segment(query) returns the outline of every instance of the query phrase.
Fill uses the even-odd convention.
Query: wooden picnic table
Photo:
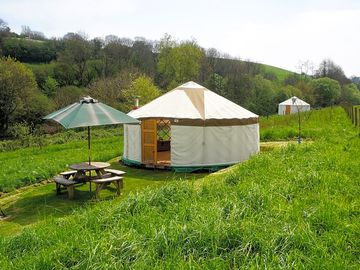
[[[95,183],[96,187],[96,197],[99,198],[99,193],[103,188],[111,183],[115,184],[117,190],[117,194],[120,195],[121,194],[120,189],[123,188],[123,176],[125,172],[119,170],[113,169],[107,169],[111,164],[104,162],[93,162],[89,163],[83,162],[84,163],[73,164],[69,166],[72,170],[72,171],[61,172],[59,176],[54,177],[54,181],[56,182],[57,194],[60,194],[60,186],[66,187],[68,191],[70,199],[74,198],[74,185],[76,184],[88,182],[90,183],[90,193],[91,191],[91,182]],[[91,175],[92,171],[96,173],[96,177]]]
[[[86,162],[82,162],[84,163],[73,164],[69,166],[72,169],[77,171],[75,175],[74,174],[74,179],[82,181],[90,181],[91,179],[91,173],[93,170],[96,174],[98,178],[103,178],[106,174],[105,169],[111,166],[110,165],[110,164],[106,162],[91,162],[90,164]],[[87,176],[86,174],[88,171],[89,175]]]

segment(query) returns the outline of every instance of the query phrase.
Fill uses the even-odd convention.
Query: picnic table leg
[[[72,186],[68,186],[67,188],[69,199],[74,199],[74,185],[70,185]]]
[[[61,185],[57,183],[56,184],[56,194],[59,195],[61,194]]]
[[[100,191],[104,188],[105,184],[106,183],[96,183],[96,198],[99,199],[100,199]]]
[[[120,190],[120,180],[116,180],[118,181],[114,181],[115,187],[116,185],[117,194],[119,197],[121,193]]]

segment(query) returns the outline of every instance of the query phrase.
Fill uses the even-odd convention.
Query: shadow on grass
[[[103,201],[113,200],[118,202],[127,196],[130,192],[137,192],[147,188],[157,188],[173,180],[192,180],[201,179],[209,173],[198,173],[194,174],[176,173],[169,171],[129,167],[123,165],[116,159],[110,160],[112,168],[118,169],[126,172],[124,179],[124,187],[121,196],[116,196],[116,191],[115,186],[111,184],[100,192],[100,199],[95,199],[95,186],[93,183],[91,193],[89,183],[75,187],[75,199],[69,201],[67,191],[63,190],[61,195],[56,195],[54,183],[48,183],[32,185],[15,191],[0,199],[0,205],[8,217],[0,221],[0,236],[10,236],[18,233],[26,226],[49,219],[64,217],[71,214],[77,209],[84,207],[91,207],[92,204],[97,204]]]

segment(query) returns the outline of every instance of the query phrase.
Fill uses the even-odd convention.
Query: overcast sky
[[[21,0],[0,0],[0,16],[14,32],[21,33],[21,25],[28,25],[32,30],[41,31],[48,37],[61,37],[68,32],[85,32],[90,38],[101,37],[111,34],[131,38],[141,36],[151,40],[159,40],[166,32],[179,40],[196,39],[199,45],[205,48],[213,47],[224,53],[243,59],[264,63],[296,71],[299,61],[311,60],[316,66],[322,59],[329,58],[342,67],[347,76],[355,75],[360,77],[360,1],[352,0],[307,0],[297,1],[275,0],[253,0],[249,1],[237,0],[183,0],[179,1],[163,0]]]

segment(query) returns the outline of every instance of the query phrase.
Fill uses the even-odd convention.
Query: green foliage
[[[325,107],[334,104],[339,101],[340,96],[341,94],[341,90],[339,82],[335,80],[328,78],[324,77],[326,78],[321,78],[313,80],[311,83],[313,88],[315,99],[315,106]]]
[[[143,105],[151,101],[161,95],[161,93],[159,89],[155,86],[151,78],[145,75],[141,75],[133,81],[130,87],[126,92],[129,101],[134,100],[134,97],[138,96],[140,97],[141,105]]]
[[[203,49],[199,47],[195,41],[186,41],[179,44],[172,40],[171,36],[167,35],[160,41],[158,61],[157,66],[157,70],[159,74],[160,80],[160,85],[165,88],[169,89],[175,84],[181,84],[188,81],[193,80],[197,80],[200,72],[201,62],[205,55]]]
[[[53,78],[49,76],[48,76],[44,83],[43,88],[44,92],[47,96],[52,97],[54,96],[58,87],[59,86],[57,81]]]
[[[130,111],[134,104],[134,97],[127,97],[126,92],[130,87],[132,82],[138,75],[134,74],[125,71],[119,73],[115,76],[104,79],[99,80],[93,83],[89,87],[89,94],[93,97],[108,105],[118,109],[122,111],[126,112]]]
[[[3,55],[15,58],[21,62],[34,63],[46,63],[51,61],[56,58],[56,48],[54,42],[50,40],[46,41],[42,41],[22,38],[17,38],[9,37],[4,40],[2,46]]]
[[[360,104],[360,92],[357,87],[356,84],[352,83],[353,84],[344,85],[341,89],[341,102],[349,104],[356,105]]]
[[[56,65],[56,62],[50,62],[52,63],[33,64],[28,64],[27,62],[26,66],[30,68],[35,76],[37,84],[42,90],[44,85],[47,78],[50,77],[54,78],[54,69]]]
[[[74,86],[66,86],[58,89],[53,99],[54,100],[55,108],[58,109],[62,108],[71,104],[78,101],[87,94],[87,90],[83,88],[81,88]]]
[[[277,105],[276,100],[274,100],[275,92],[273,85],[269,80],[264,79],[261,75],[257,75],[253,80],[251,89],[248,90],[251,94],[251,98],[248,99],[247,107],[252,111],[258,114],[263,115],[268,115],[274,113]]]
[[[206,84],[208,88],[222,96],[226,96],[226,90],[227,80],[220,75],[215,73],[214,74],[210,76]]]
[[[1,58],[0,61],[0,136],[4,135],[12,121],[17,117],[25,116],[27,111],[27,107],[31,99],[35,92],[36,84],[34,76],[30,69],[29,69],[24,65],[11,58]]]
[[[89,83],[89,79],[87,75],[88,69],[88,62],[91,57],[91,46],[83,36],[76,34],[67,36],[64,40],[64,44],[65,48],[59,55],[59,62],[63,64],[63,67],[68,67],[64,70],[69,70],[69,66],[72,74],[75,78],[75,81],[71,83],[80,86],[85,86]]]
[[[228,269],[248,268],[252,269],[357,269],[359,262],[359,245],[358,228],[360,224],[358,206],[360,202],[359,185],[360,173],[358,169],[360,140],[342,108],[320,112],[319,119],[329,119],[321,123],[317,137],[313,144],[294,145],[254,157],[248,161],[233,167],[227,172],[211,175],[201,182],[177,181],[159,188],[131,194],[120,202],[111,201],[94,204],[76,210],[66,218],[53,218],[26,229],[18,235],[0,239],[0,263],[4,269],[74,268],[115,269],[129,268],[134,269]],[[315,121],[314,126],[320,124]]]

